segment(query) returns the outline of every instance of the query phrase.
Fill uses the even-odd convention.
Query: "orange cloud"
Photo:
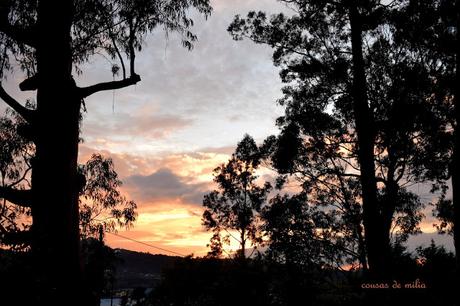
[[[82,144],[80,151],[79,162],[84,163],[94,153],[100,153],[113,159],[116,170],[123,182],[122,192],[127,198],[135,200],[138,205],[138,218],[133,228],[128,230],[122,229],[117,233],[138,242],[107,233],[106,242],[109,246],[146,252],[168,254],[164,249],[186,255],[193,253],[197,256],[204,256],[208,250],[207,245],[213,233],[206,232],[201,223],[202,210],[201,203],[204,194],[213,188],[212,175],[212,170],[220,164],[228,160],[230,156],[224,152],[212,152],[208,149],[204,152],[175,154],[152,157],[145,157],[132,154],[119,154],[110,152],[106,150],[95,150]],[[151,246],[162,248],[157,249]]]
[[[138,219],[133,230],[118,231],[119,234],[137,241],[137,242],[113,235],[108,234],[106,238],[106,243],[112,247],[120,247],[144,252],[159,253],[170,255],[174,255],[174,253],[169,253],[165,249],[185,255],[192,254],[199,256],[204,256],[207,252],[206,246],[212,234],[205,231],[201,224],[202,207],[191,208],[189,205],[183,205],[174,203],[156,203],[153,205],[143,205],[147,207],[140,210]],[[158,249],[159,247],[165,250]]]
[[[196,182],[200,181],[203,182],[212,181],[212,170],[219,165],[227,161],[230,157],[231,153],[226,152],[234,150],[226,148],[220,152],[220,148],[215,149],[216,152],[212,152],[213,149],[207,149],[202,152],[189,152],[177,154],[166,153],[155,156],[142,156],[138,154],[120,153],[114,153],[106,149],[102,150],[84,145],[83,143],[80,147],[79,163],[83,163],[87,161],[93,153],[100,153],[105,156],[112,158],[117,172],[122,179],[132,175],[149,175],[161,168],[167,168],[178,175],[189,178]]]
[[[203,195],[215,187],[212,181],[212,173],[214,168],[228,160],[234,148],[210,148],[195,152],[176,153],[168,154],[164,153],[156,156],[143,156],[127,153],[114,153],[107,150],[95,150],[83,144],[80,150],[79,162],[83,163],[90,158],[92,153],[100,153],[113,159],[116,170],[124,183],[122,191],[127,198],[135,200],[138,205],[138,219],[131,230],[120,230],[119,234],[141,242],[139,243],[123,238],[108,234],[105,241],[111,246],[146,252],[168,254],[168,252],[147,245],[151,245],[185,255],[193,253],[197,256],[204,256],[208,250],[207,245],[212,234],[206,231],[201,224],[201,217],[203,210],[201,203]],[[437,237],[436,230],[433,225],[436,221],[431,212],[433,207],[429,205],[423,210],[426,217],[419,226],[424,234],[410,238],[420,244],[430,237]],[[264,169],[259,174],[259,184],[263,181],[272,181],[274,174],[271,170]],[[288,193],[295,193],[299,191],[298,181],[291,181],[286,185]],[[427,191],[415,190],[421,195],[425,202],[432,200],[433,196]],[[227,252],[231,253],[238,249],[238,242],[231,238],[231,245],[227,247]]]

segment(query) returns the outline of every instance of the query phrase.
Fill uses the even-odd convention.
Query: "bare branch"
[[[5,245],[17,245],[30,244],[32,237],[31,231],[27,230],[9,231],[2,226],[0,224],[0,233],[1,243]]]
[[[9,106],[27,121],[30,123],[32,120],[33,113],[34,111],[27,108],[23,106],[6,92],[0,82],[0,98]]]
[[[0,187],[0,198],[2,198],[15,205],[17,205],[23,207],[31,207],[31,198],[32,200],[31,194],[31,190],[20,190],[8,187]]]
[[[135,64],[135,51],[134,47],[135,33],[135,29],[134,27],[132,18],[130,18],[129,20],[128,18],[129,32],[129,37],[128,46],[129,50],[130,68],[130,76],[133,77],[131,76],[135,75],[135,68],[134,70]]]
[[[100,83],[90,86],[81,88],[78,88],[78,91],[81,98],[84,98],[89,96],[97,92],[118,89],[126,87],[137,84],[141,79],[139,75],[135,74],[127,78],[122,80]]]
[[[27,180],[27,176],[30,171],[32,171],[32,167],[29,165],[30,166],[26,169],[21,177],[15,181],[9,184],[8,185],[9,188],[11,188],[25,181],[28,182]]]
[[[119,59],[122,69],[122,70],[123,79],[126,79],[126,70],[123,58],[119,49],[117,46],[116,41],[113,35],[111,35],[112,43],[115,51]]]
[[[21,91],[30,91],[37,90],[38,88],[38,74],[35,74],[35,75],[26,79],[19,84],[19,87]]]

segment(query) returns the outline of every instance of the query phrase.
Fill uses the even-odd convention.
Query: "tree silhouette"
[[[456,253],[457,285],[457,289],[459,289],[458,281],[460,280],[460,176],[460,133],[458,125],[460,121],[460,102],[459,98],[460,74],[460,35],[459,31],[460,25],[460,1],[455,1],[456,23],[456,33],[455,54],[456,58],[455,69],[456,72],[454,82],[454,112],[456,124],[454,135],[454,147],[452,164],[453,205],[454,203],[454,241]],[[456,302],[460,301],[458,297]]]
[[[285,96],[278,102],[285,107],[285,115],[277,120],[282,132],[277,138],[268,139],[267,147],[273,147],[272,164],[282,173],[299,177],[306,194],[321,195],[317,197],[323,205],[341,206],[350,212],[343,215],[354,228],[354,232],[365,236],[364,242],[369,266],[375,276],[385,275],[391,270],[388,262],[392,232],[397,231],[393,238],[399,241],[407,240],[407,234],[419,232],[417,225],[423,216],[420,211],[423,206],[418,197],[405,188],[411,183],[420,180],[418,174],[424,166],[419,161],[419,156],[426,153],[422,140],[429,136],[427,130],[438,131],[442,123],[433,111],[433,104],[426,99],[434,84],[426,68],[405,44],[395,38],[397,30],[390,17],[404,4],[395,0],[388,5],[379,1],[348,2],[324,1],[285,1],[296,12],[290,17],[280,14],[268,17],[262,12],[250,12],[245,20],[237,15],[228,29],[235,39],[249,38],[257,43],[266,44],[274,48],[274,64],[281,68],[280,76],[287,85],[283,90]]]
[[[310,246],[325,250],[322,256],[328,253],[335,256],[329,256],[329,263],[334,262],[341,266],[345,262],[352,264],[359,262],[362,268],[367,269],[367,259],[365,250],[360,191],[359,177],[356,171],[352,172],[347,168],[355,162],[353,157],[348,156],[348,151],[343,149],[351,142],[344,141],[351,138],[346,134],[337,135],[323,134],[316,138],[305,135],[297,125],[289,124],[278,137],[271,136],[265,141],[264,148],[270,162],[279,171],[278,188],[283,188],[285,184],[292,185],[298,185],[302,191],[297,196],[290,198],[280,198],[277,204],[277,210],[288,222],[289,218],[296,220],[295,224],[306,230],[304,240],[312,239]],[[280,231],[286,230],[285,235],[289,235],[289,225],[278,226]],[[318,231],[311,230],[309,230],[318,226]],[[266,222],[271,223],[268,217]],[[305,260],[309,257],[307,252]]]
[[[122,195],[118,189],[122,184],[117,175],[113,167],[113,161],[109,158],[107,159],[98,154],[94,154],[86,164],[79,166],[82,176],[85,177],[79,199],[80,229],[82,239],[99,236],[101,228],[103,232],[112,232],[119,228],[124,227],[129,228],[135,221],[137,215],[136,210],[136,203],[128,200]],[[31,243],[30,236],[23,228],[27,229],[30,227],[27,222],[30,216],[30,209],[11,204],[5,199],[3,199],[2,208],[2,213],[0,217],[1,231],[1,235],[0,243],[13,248],[20,248],[29,247]],[[18,174],[23,172],[16,168],[11,171],[17,171]],[[23,173],[22,177],[26,177]]]
[[[458,31],[460,6],[459,1],[444,1],[440,0],[427,3],[420,1],[411,1],[395,17],[395,22],[401,30],[396,38],[407,44],[414,55],[418,56],[430,73],[430,75],[436,82],[426,99],[432,101],[438,120],[442,123],[438,129],[434,129],[425,142],[426,153],[421,156],[420,163],[425,163],[425,170],[420,174],[436,182],[434,189],[441,190],[442,195],[437,204],[437,214],[441,221],[440,230],[448,230],[453,234],[456,253],[457,276],[460,280],[460,256],[458,256],[460,248],[460,227],[454,225],[460,223],[460,202],[459,197],[460,181],[458,177],[460,169],[460,138],[458,130],[458,124],[460,117],[458,94],[460,56],[459,35]],[[450,179],[452,183],[452,199],[446,197],[446,193],[449,188],[446,182]]]
[[[82,242],[82,252],[84,256],[86,287],[93,292],[93,303],[98,303],[104,280],[99,276],[104,274],[104,268],[100,265],[107,265],[111,264],[110,260],[101,253],[111,253],[103,244],[104,231],[114,231],[118,228],[131,226],[137,216],[135,203],[126,199],[120,192],[119,188],[122,183],[119,179],[111,159],[105,158],[99,154],[93,154],[85,164],[79,166],[80,181],[78,186],[79,193],[80,227]],[[33,144],[19,135],[18,130],[24,122],[14,113],[8,112],[5,116],[0,118],[2,154],[0,158],[2,181],[2,188],[14,188],[21,191],[30,186],[30,174],[31,168],[30,161],[33,157],[35,150]],[[0,245],[10,250],[27,252],[17,253],[18,257],[26,257],[32,242],[30,232],[30,207],[14,205],[3,197],[0,218]],[[29,266],[30,262],[24,260],[24,264]],[[95,277],[99,277],[96,281]]]
[[[0,244],[7,245],[11,248],[16,249],[22,249],[27,248],[30,244],[29,226],[25,219],[30,212],[26,205],[13,205],[2,195],[9,192],[9,199],[14,198],[17,202],[25,204],[22,195],[24,195],[23,190],[30,187],[30,177],[29,173],[31,168],[30,162],[34,153],[34,149],[33,145],[22,137],[18,135],[17,130],[24,122],[12,112],[7,112],[6,115],[0,118],[0,172],[1,180],[0,191],[2,199],[0,213]]]
[[[420,262],[423,267],[422,273],[425,274],[424,278],[430,280],[430,285],[437,289],[442,289],[440,286],[453,287],[453,283],[449,284],[452,279],[452,267],[455,261],[455,255],[448,251],[442,246],[437,246],[432,239],[430,245],[426,247],[419,247],[416,249],[418,256]],[[450,271],[449,275],[445,275],[445,273],[440,273],[440,271]]]
[[[259,217],[259,213],[264,205],[271,188],[271,184],[267,182],[262,186],[258,186],[256,172],[260,165],[261,159],[258,148],[254,141],[250,136],[246,135],[239,143],[231,159],[214,170],[214,182],[218,185],[218,189],[204,196],[203,205],[205,208],[203,215],[203,224],[208,230],[212,230],[215,233],[211,240],[211,251],[210,255],[220,255],[222,251],[222,243],[221,232],[225,231],[227,234],[224,239],[224,243],[229,241],[230,237],[238,241],[240,248],[238,256],[243,259],[246,258],[246,248],[247,242],[251,242],[254,247],[261,242],[261,239],[258,226]],[[236,231],[239,237],[234,237],[230,231]]]
[[[5,77],[14,60],[27,73],[27,78],[19,84],[20,89],[26,91],[36,91],[36,109],[27,108],[13,98],[0,85],[0,97],[29,124],[24,134],[35,143],[36,153],[32,163],[30,208],[33,220],[32,233],[32,249],[35,255],[38,281],[43,293],[38,302],[53,305],[61,304],[64,298],[75,297],[68,303],[79,304],[79,298],[84,299],[84,294],[78,293],[81,282],[79,251],[78,192],[76,187],[78,183],[77,161],[79,137],[80,114],[84,99],[97,92],[121,88],[136,84],[141,80],[135,69],[135,54],[140,50],[146,34],[159,26],[168,31],[178,32],[183,38],[184,47],[191,48],[196,38],[189,30],[193,23],[187,14],[190,8],[195,8],[206,16],[212,11],[207,0],[156,1],[152,0],[125,1],[119,0],[95,0],[25,1],[2,1],[0,5],[0,30],[1,78]],[[101,50],[120,61],[122,79],[109,82],[104,82],[85,87],[78,87],[72,76],[73,70],[82,74],[81,65],[86,62],[97,52]]]
[[[130,227],[136,219],[136,203],[125,198],[119,190],[122,184],[115,170],[112,159],[106,158],[99,154],[93,154],[87,162],[78,166],[78,170],[80,179],[78,188],[79,192],[80,231],[83,239],[91,237],[98,238],[102,228],[102,233],[115,230],[120,227]],[[18,130],[24,122],[14,113],[7,112],[5,116],[0,118],[1,133],[0,142],[2,149],[0,160],[1,167],[0,172],[3,190],[13,187],[20,191],[30,186],[30,174],[31,168],[30,161],[33,157],[35,152],[34,145],[19,135]],[[0,243],[14,248],[30,246],[31,241],[27,231],[21,229],[27,229],[30,217],[30,208],[26,206],[19,206],[11,203],[3,197],[0,218],[1,239]]]
[[[278,195],[271,199],[270,205],[265,207],[263,211],[263,229],[268,238],[267,244],[268,248],[266,255],[268,259],[284,264],[290,267],[300,267],[313,271],[323,267],[339,267],[345,263],[344,259],[348,254],[343,252],[344,244],[343,237],[338,236],[339,231],[334,230],[338,226],[337,217],[332,214],[322,211],[316,205],[308,205],[307,198],[304,193],[290,197],[286,195],[282,196]]]
[[[101,230],[112,232],[118,227],[130,227],[136,219],[137,214],[135,210],[137,206],[134,202],[125,198],[121,193],[119,188],[122,184],[115,171],[113,161],[109,158],[105,158],[99,154],[93,154],[91,158],[83,165],[79,166],[80,173],[84,176],[86,182],[80,193],[79,201],[80,211],[80,219],[81,235],[84,237],[97,237]]]
[[[341,92],[346,91],[351,102],[349,108],[352,115],[357,141],[357,157],[361,170],[362,199],[367,251],[370,269],[379,274],[384,271],[386,248],[382,220],[378,213],[377,194],[373,147],[375,136],[373,114],[369,108],[362,40],[365,31],[364,26],[373,29],[380,23],[378,3],[371,2],[353,2],[339,3],[331,1],[300,1],[291,4],[297,14],[290,18],[281,14],[273,16],[268,23],[264,13],[249,13],[247,21],[236,17],[229,30],[237,40],[247,36],[258,43],[267,43],[275,48],[274,59],[275,63],[288,67],[282,73],[283,79],[289,82],[295,80],[296,74],[300,75],[300,85],[304,85],[304,90],[299,92],[291,86],[291,92],[298,94],[306,93],[304,99],[314,106],[310,109],[322,111],[336,98],[341,96]],[[372,22],[377,24],[365,24],[373,14]],[[351,83],[347,77],[351,77]]]

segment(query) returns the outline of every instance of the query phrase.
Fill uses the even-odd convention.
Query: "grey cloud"
[[[181,177],[173,173],[170,169],[163,168],[147,176],[137,175],[130,176],[124,180],[125,185],[129,190],[135,200],[143,202],[148,201],[152,201],[162,199],[181,199],[184,203],[200,205],[204,195],[207,191],[207,184],[203,183],[190,183],[187,178]]]
[[[112,120],[108,119],[103,121],[91,119],[83,123],[85,134],[91,137],[102,137],[107,134],[115,136],[139,136],[148,139],[156,139],[165,137],[177,130],[183,129],[192,123],[191,119],[186,119],[181,116],[177,116],[157,114],[150,114],[146,113],[141,116],[136,116],[125,113],[118,113],[112,115]]]
[[[433,239],[437,245],[441,245],[445,247],[448,251],[454,251],[453,237],[448,235],[442,235],[435,233],[420,233],[422,234],[414,235],[410,236],[410,237],[406,244],[410,251],[415,251],[416,248],[420,246],[428,247]]]
[[[235,144],[230,146],[220,147],[206,147],[199,150],[199,152],[208,153],[226,154],[230,156],[230,155],[234,153],[236,146],[236,141]]]
[[[280,89],[282,85],[279,79],[277,68],[273,67],[270,48],[247,41],[233,41],[226,29],[236,14],[246,14],[249,10],[260,9],[275,12],[281,9],[279,3],[273,0],[229,1],[217,0],[212,3],[216,8],[213,15],[206,21],[196,14],[194,31],[199,39],[191,53],[182,47],[178,36],[171,32],[166,40],[164,33],[159,29],[147,37],[145,49],[136,56],[137,69],[143,80],[138,85],[114,92],[114,97],[109,93],[101,93],[89,98],[87,102],[88,110],[87,120],[83,127],[84,136],[99,133],[100,137],[113,141],[117,137],[117,133],[140,133],[140,137],[148,134],[140,127],[145,119],[138,110],[149,106],[156,111],[156,116],[171,116],[180,120],[168,130],[167,124],[164,131],[159,123],[157,129],[151,129],[149,135],[161,140],[161,147],[166,148],[188,147],[194,150],[200,147],[213,146],[226,146],[237,142],[246,131],[256,138],[264,138],[275,130],[274,120],[282,113],[274,101],[281,96]],[[103,61],[99,61],[86,68],[87,74],[78,82],[91,84],[111,77],[110,66]],[[99,125],[107,125],[111,128],[97,132]],[[115,115],[110,111],[115,100]],[[181,130],[178,134],[169,132]]]

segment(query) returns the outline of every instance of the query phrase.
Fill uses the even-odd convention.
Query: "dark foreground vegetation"
[[[390,289],[362,289],[363,284],[372,283],[367,280],[362,271],[341,271],[337,269],[323,268],[311,266],[307,267],[281,264],[260,258],[242,261],[241,260],[197,259],[186,258],[178,261],[174,267],[164,271],[163,280],[142,305],[290,305],[419,305],[453,305],[454,290],[453,271],[448,268],[454,261],[452,254],[446,254],[440,249],[433,246],[419,251],[421,255],[398,254],[394,256],[402,263],[397,267],[398,271],[394,276],[397,281],[402,284],[402,289],[391,289],[394,280],[388,281]],[[426,285],[428,289],[404,288],[404,284],[414,283],[418,279]],[[416,257],[424,256],[424,265],[416,264]],[[381,285],[382,281],[374,283]]]
[[[123,305],[152,306],[176,305],[180,306],[201,305],[205,306],[250,305],[326,305],[455,305],[453,299],[456,295],[454,281],[454,272],[451,268],[455,261],[453,254],[438,246],[432,244],[411,254],[401,248],[393,250],[393,259],[396,264],[393,270],[393,278],[386,281],[370,281],[361,270],[343,270],[327,267],[280,264],[261,256],[249,259],[183,258],[149,254],[116,249],[102,248],[103,257],[97,257],[97,241],[92,241],[93,246],[86,248],[89,252],[85,257],[85,269],[91,276],[90,286],[94,291],[97,287],[102,298],[119,297]],[[31,277],[32,270],[30,254],[26,252],[0,251],[0,265],[2,296],[2,305],[33,305],[33,295],[20,293],[35,288]]]

